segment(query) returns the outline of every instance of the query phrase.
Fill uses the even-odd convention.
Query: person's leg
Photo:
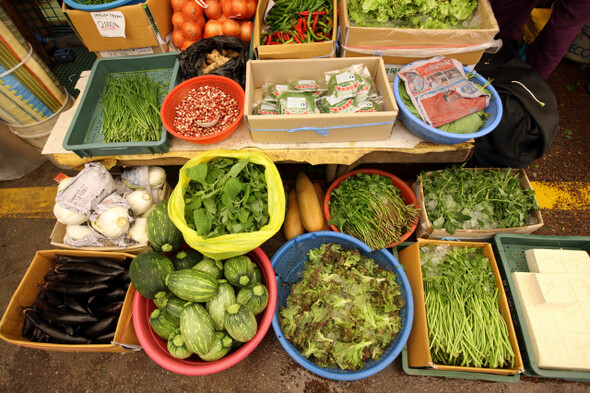
[[[490,3],[495,17],[500,29],[499,33],[496,35],[496,39],[500,39],[510,41],[516,40],[520,38],[522,30],[537,2],[536,0],[492,0]]]
[[[590,17],[590,1],[586,0],[557,0],[554,4],[550,19],[531,45],[528,46],[525,52],[527,63],[534,67],[544,79],[547,79],[557,66],[573,40]]]

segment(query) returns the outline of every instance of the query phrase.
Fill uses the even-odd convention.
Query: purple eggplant
[[[87,344],[91,341],[88,338],[80,336],[75,336],[67,334],[44,320],[40,313],[31,307],[27,307],[23,309],[24,316],[29,319],[34,326],[52,339],[56,340],[63,343],[70,344]]]
[[[42,288],[48,291],[70,295],[90,295],[104,290],[108,288],[108,285],[104,283],[90,284],[78,284],[64,283],[56,281],[49,281],[43,284],[42,283]]]
[[[53,306],[44,300],[38,299],[36,302],[36,306],[40,313],[49,321],[57,324],[58,323],[66,325],[77,325],[97,322],[98,318],[91,314],[72,311],[67,308],[58,308]]]

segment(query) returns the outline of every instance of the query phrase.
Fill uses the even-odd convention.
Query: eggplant
[[[104,290],[108,288],[108,285],[104,283],[88,284],[82,284],[64,283],[56,281],[49,281],[43,284],[42,283],[42,288],[48,291],[70,295],[90,295]]]
[[[107,267],[92,263],[78,262],[64,262],[56,265],[53,270],[58,273],[68,272],[72,272],[81,274],[102,275],[114,277],[124,272],[124,270]]]
[[[82,330],[82,332],[85,336],[93,338],[99,337],[108,333],[109,333],[115,329],[118,318],[117,316],[108,316],[94,323],[84,327]]]
[[[124,303],[125,302],[121,301],[120,302],[116,302],[105,305],[104,306],[96,307],[93,311],[96,315],[101,316],[109,316],[113,315],[116,316],[120,315]]]
[[[87,344],[91,341],[87,338],[82,336],[75,336],[69,335],[61,331],[54,326],[44,320],[40,313],[31,307],[27,307],[23,309],[24,316],[29,319],[34,326],[39,330],[51,338],[60,342],[68,344]]]
[[[32,340],[33,337],[35,332],[35,327],[32,323],[28,318],[25,318],[23,325],[22,332],[22,336],[27,339]]]
[[[59,296],[59,294],[45,289],[42,289],[38,298],[46,301],[50,304],[55,307],[60,307],[64,306],[65,302],[62,296]]]
[[[39,313],[49,321],[55,323],[60,323],[66,325],[75,325],[98,322],[98,318],[92,314],[79,312],[75,311],[71,311],[66,308],[58,308],[51,305],[45,301],[40,299],[35,302]]]
[[[107,333],[92,340],[92,343],[97,344],[110,344],[113,340],[115,335],[115,331],[113,331],[108,333]]]
[[[121,262],[118,259],[105,257],[82,256],[60,255],[54,255],[54,262],[55,264],[72,262],[70,263],[98,263],[103,261],[107,264],[116,264],[113,266],[121,268],[122,266]]]
[[[108,284],[113,278],[112,276],[104,275],[77,276],[69,275],[58,281],[66,283],[79,284],[94,284],[103,282]]]
[[[87,299],[85,299],[85,302],[86,306],[82,304],[79,300],[72,296],[66,296],[65,299],[65,303],[68,308],[74,311],[76,311],[82,313],[88,313],[90,312],[87,306]]]

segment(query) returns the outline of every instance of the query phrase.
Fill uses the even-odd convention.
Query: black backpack
[[[541,77],[533,67],[522,61],[519,57],[515,57],[503,64],[488,70],[477,70],[481,75],[492,80],[492,85],[497,91],[502,101],[503,107],[503,116],[497,127],[490,133],[475,140],[475,147],[472,160],[472,164],[479,167],[501,167],[524,168],[547,152],[555,137],[558,129],[559,116],[557,109],[556,99],[548,84]]]

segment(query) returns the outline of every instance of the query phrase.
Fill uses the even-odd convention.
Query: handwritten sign
[[[125,17],[122,12],[118,11],[109,11],[105,12],[91,12],[91,15],[96,25],[99,32],[102,37],[117,37],[126,38],[125,31]]]

